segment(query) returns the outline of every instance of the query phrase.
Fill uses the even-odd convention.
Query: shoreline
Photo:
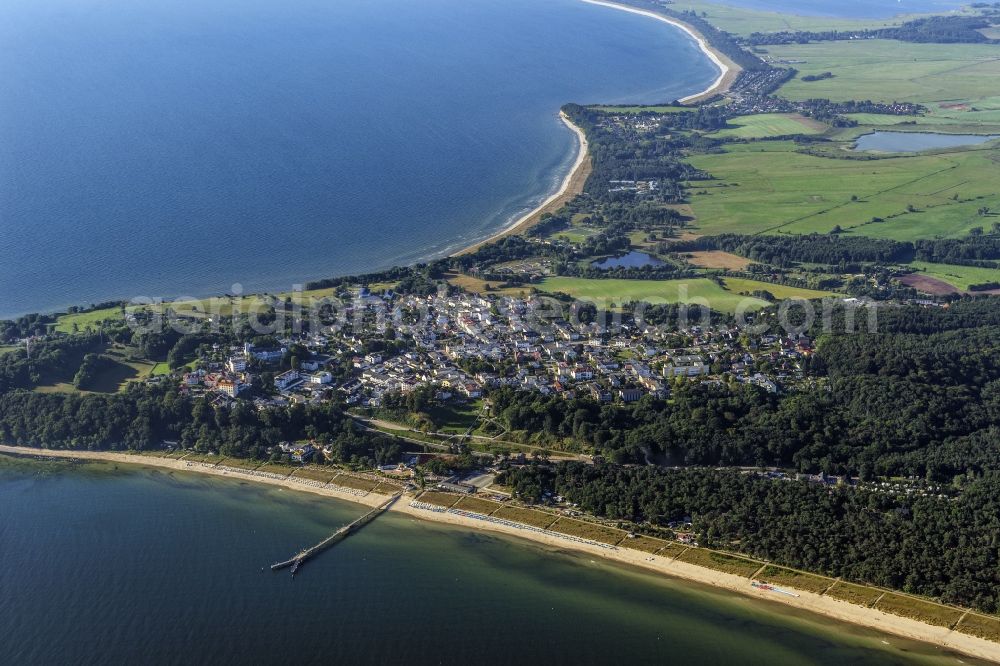
[[[449,254],[448,256],[458,256],[474,252],[482,246],[496,241],[508,236],[519,234],[536,225],[544,213],[553,213],[582,191],[592,169],[588,143],[585,134],[581,128],[574,124],[564,112],[560,111],[560,119],[577,137],[577,155],[571,168],[562,181],[559,189],[532,210],[513,221],[504,228],[485,239],[472,244]]]
[[[978,658],[1000,663],[1000,644],[942,627],[927,624],[796,588],[797,597],[776,594],[752,587],[749,578],[702,567],[666,557],[655,557],[643,551],[601,545],[540,530],[521,528],[441,510],[433,510],[412,506],[413,495],[405,495],[388,510],[415,518],[472,530],[498,533],[555,548],[593,556],[653,573],[713,587],[768,602],[779,603],[820,616],[944,648]],[[262,476],[243,471],[230,471],[205,464],[161,457],[106,451],[67,451],[0,445],[0,453],[41,458],[58,458],[110,462],[198,473],[290,489],[374,507],[389,499],[388,495],[370,493],[357,495],[314,482]]]
[[[487,238],[464,247],[446,256],[459,256],[473,252],[483,246],[508,236],[520,234],[536,225],[544,213],[554,213],[574,196],[581,193],[591,170],[589,148],[585,133],[569,119],[564,112],[560,111],[560,120],[578,136],[578,155],[572,167],[563,180],[560,188],[536,207]],[[679,20],[649,11],[604,0],[581,0],[585,3],[624,11],[661,21],[679,29],[696,42],[705,56],[719,68],[720,74],[709,87],[700,92],[694,93],[678,100],[682,105],[700,102],[727,91],[743,69],[720,51],[714,48],[702,34],[692,26]]]
[[[536,225],[545,213],[554,213],[575,196],[581,193],[592,169],[588,143],[584,131],[569,120],[564,112],[560,111],[560,119],[576,136],[578,141],[577,156],[570,170],[563,179],[559,189],[533,209],[486,238],[452,251],[447,251],[440,257],[455,257],[471,253],[483,246],[508,236],[520,234]],[[712,84],[703,91],[686,96],[678,101],[684,104],[696,103],[727,91],[742,69],[724,54],[713,47],[697,29],[679,20],[649,11],[604,0],[581,0],[586,3],[624,11],[654,19],[671,25],[684,32],[699,45],[700,50],[720,69],[720,74]],[[412,266],[422,262],[433,260],[437,253],[406,265]],[[56,310],[46,311],[45,315],[64,313],[68,308],[61,308]]]
[[[642,9],[605,0],[581,0],[586,3],[624,11],[654,19],[671,25],[686,33],[696,42],[701,50],[720,70],[720,74],[712,84],[704,90],[677,100],[683,104],[690,104],[706,100],[718,94],[726,92],[743,69],[723,53],[711,45],[707,38],[691,25],[680,20],[651,11]]]

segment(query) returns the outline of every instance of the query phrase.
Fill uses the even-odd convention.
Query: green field
[[[757,291],[768,291],[778,300],[791,299],[801,299],[810,300],[836,296],[831,292],[799,288],[759,281],[736,278],[724,278],[723,281],[729,291],[739,294]]]
[[[792,135],[797,134],[820,134],[827,130],[826,126],[797,114],[758,114],[740,117],[730,120],[728,124],[736,126],[714,132],[712,136],[750,139]]]
[[[164,362],[160,362],[155,364],[150,372],[150,376],[161,376],[170,374],[170,370],[168,364]]]
[[[97,329],[101,321],[112,321],[119,322],[124,319],[122,311],[119,307],[112,307],[103,309],[86,312],[61,315],[57,319],[55,327],[56,332],[70,333],[92,329]]]
[[[931,103],[987,100],[1000,94],[1000,60],[997,56],[997,47],[989,44],[932,44],[902,43],[890,40],[858,40],[775,46],[766,47],[772,58],[791,63],[801,74],[781,87],[778,95],[791,99],[828,98],[834,100],[863,100]],[[805,82],[800,79],[804,75],[816,75],[827,71],[832,72],[835,77],[818,81]]]
[[[588,279],[584,278],[553,277],[545,280],[539,286],[542,291],[565,293],[575,298],[592,302],[604,308],[631,302],[646,302],[652,304],[665,304],[686,303],[696,305],[708,304],[712,309],[721,312],[735,312],[742,304],[747,312],[767,306],[766,302],[760,299],[744,297],[726,290],[710,279],[668,280]]]
[[[915,261],[908,265],[915,270],[943,281],[960,290],[967,291],[970,285],[994,282],[1000,282],[1000,270],[966,266]]]
[[[715,180],[691,182],[691,206],[697,218],[698,234],[738,233],[827,233],[839,225],[844,231],[870,237],[904,240],[939,237],[962,237],[973,227],[984,226],[984,220],[977,212],[980,207],[1000,208],[1000,193],[995,183],[1000,154],[999,148],[977,148],[944,153],[863,160],[834,158],[801,153],[792,141],[729,145],[724,153],[691,156],[690,163],[714,176]],[[873,218],[882,218],[882,222],[872,223]]]
[[[880,19],[860,19],[819,16],[802,16],[734,7],[725,5],[723,0],[676,0],[669,7],[676,11],[693,11],[705,17],[712,25],[736,34],[749,34],[753,32],[771,32],[787,30],[805,30],[816,31],[876,28],[896,25],[903,20],[899,17]]]

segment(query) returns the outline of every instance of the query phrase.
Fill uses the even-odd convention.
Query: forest
[[[700,545],[732,551],[786,565],[852,581],[898,589],[993,613],[1000,608],[1000,476],[997,471],[966,479],[959,494],[950,498],[929,493],[891,494],[872,489],[790,481],[725,470],[634,467],[606,464],[594,466],[572,462],[553,465],[537,464],[509,468],[498,478],[524,500],[539,502],[545,492],[561,495],[592,515],[664,528],[670,523],[690,517]]]
[[[333,403],[257,411],[250,403],[237,402],[230,406],[213,406],[203,399],[193,399],[179,393],[175,387],[134,385],[124,392],[113,394],[43,394],[21,391],[0,394],[0,441],[26,446],[74,450],[160,450],[164,441],[174,442],[180,447],[201,452],[213,451],[225,456],[268,460],[267,449],[283,441],[311,439],[332,448],[331,461],[373,466],[399,459],[399,446],[387,438],[362,431]]]

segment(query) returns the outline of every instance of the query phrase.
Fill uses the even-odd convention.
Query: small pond
[[[854,150],[859,151],[873,151],[897,153],[906,152],[917,152],[927,150],[969,145],[981,144],[1000,137],[984,135],[968,135],[933,133],[917,132],[888,132],[879,131],[858,137]]]
[[[649,254],[637,251],[631,251],[626,254],[618,257],[610,257],[590,263],[592,267],[600,269],[625,268],[639,268],[647,266],[651,266],[656,267],[665,265],[665,262]]]

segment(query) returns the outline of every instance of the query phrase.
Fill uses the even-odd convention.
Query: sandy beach
[[[554,213],[575,196],[581,193],[592,169],[587,140],[583,131],[569,120],[565,113],[560,112],[560,118],[578,137],[578,152],[575,162],[558,190],[534,209],[511,223],[506,228],[490,237],[455,252],[453,256],[471,253],[486,244],[508,236],[522,233],[537,224],[544,213]],[[742,69],[724,54],[712,47],[704,36],[693,27],[681,21],[652,12],[603,0],[581,0],[588,3],[628,12],[655,19],[679,28],[696,41],[703,52],[719,69],[720,73],[716,80],[705,90],[679,99],[681,103],[692,104],[708,99],[729,89]]]
[[[645,552],[617,547],[607,547],[550,532],[473,518],[455,513],[424,508],[409,495],[404,495],[389,510],[423,520],[434,521],[468,529],[494,532],[528,540],[554,548],[579,552],[664,575],[725,589],[743,595],[781,604],[894,635],[937,645],[979,658],[1000,662],[1000,644],[951,630],[797,589],[798,596],[793,597],[753,588],[747,578],[673,560],[669,557],[654,557]],[[219,468],[212,465],[160,457],[111,452],[59,451],[0,445],[0,453],[49,458],[64,458],[149,466],[183,472],[193,472],[281,487],[374,507],[390,498],[386,495],[369,493],[360,495],[305,480],[275,478]]]
[[[566,113],[560,112],[560,120],[574,132],[578,140],[578,151],[573,166],[563,180],[559,189],[533,210],[514,221],[503,230],[484,240],[478,242],[453,254],[458,255],[473,252],[481,246],[507,236],[521,233],[537,224],[544,213],[554,213],[574,197],[582,192],[587,179],[591,172],[591,163],[586,136],[580,128],[571,122]]]
[[[716,95],[727,91],[742,70],[739,66],[724,54],[713,47],[701,33],[690,25],[679,20],[653,12],[604,0],[581,0],[587,3],[611,8],[648,17],[676,27],[685,32],[698,43],[699,47],[712,62],[720,69],[720,73],[716,80],[705,90],[685,97],[679,100],[682,104],[693,104],[710,98]]]

